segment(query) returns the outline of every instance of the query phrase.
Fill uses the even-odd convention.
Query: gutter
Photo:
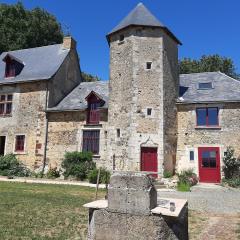
[[[218,100],[220,101],[204,101],[188,102],[176,102],[177,105],[181,105],[194,104],[207,104],[222,103],[240,103],[240,100],[228,100],[230,101],[226,100],[222,101]]]
[[[48,115],[46,111],[48,103],[49,95],[48,81],[47,83],[46,81],[46,92],[45,107],[46,119],[45,134],[45,141],[44,148],[43,163],[43,167],[41,172],[41,176],[42,178],[45,170],[47,157],[47,151],[48,135]]]

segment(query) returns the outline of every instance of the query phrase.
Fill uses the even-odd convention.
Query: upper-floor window
[[[84,130],[83,133],[83,141],[82,150],[84,151],[88,151],[93,153],[94,154],[99,154],[99,144],[100,130]]]
[[[218,126],[219,124],[219,109],[216,107],[206,107],[204,108],[198,108],[196,109],[197,119],[197,126]]]
[[[11,94],[3,94],[1,95],[0,96],[0,116],[9,115],[11,115],[12,111],[12,103],[13,95]]]
[[[100,120],[100,109],[99,109],[104,103],[104,102],[100,96],[96,93],[92,91],[86,98],[87,102],[88,102],[87,117],[87,124],[99,124]]]
[[[6,64],[5,67],[5,78],[14,77],[18,75],[22,70],[24,66],[23,63],[22,63],[18,61],[12,57],[11,58],[8,54],[3,60],[4,60]]]

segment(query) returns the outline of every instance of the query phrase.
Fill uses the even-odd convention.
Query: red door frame
[[[158,173],[158,169],[157,152],[157,148],[155,147],[141,147],[141,171],[154,172]],[[153,177],[157,178],[158,175],[156,174],[151,174]]]
[[[219,183],[221,179],[220,164],[220,148],[218,147],[199,147],[198,150],[198,154],[199,172],[199,180],[200,182],[213,183]],[[202,153],[205,151],[216,151],[216,167],[203,167],[202,162]]]

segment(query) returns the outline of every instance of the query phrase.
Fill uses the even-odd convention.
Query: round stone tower
[[[121,21],[107,36],[110,48],[110,79],[109,112],[108,119],[109,123],[108,140],[108,164],[117,170],[146,171],[155,172],[161,175],[164,169],[169,171],[173,171],[175,162],[176,151],[177,131],[177,114],[175,102],[178,95],[179,76],[178,75],[178,44],[182,43],[171,33],[169,29],[156,19],[141,2],[130,12],[128,16]]]

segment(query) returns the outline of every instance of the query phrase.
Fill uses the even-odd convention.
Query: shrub
[[[57,170],[57,168],[52,168],[54,169],[49,169],[46,175],[46,177],[50,179],[54,179],[60,177],[60,171]]]
[[[240,177],[240,159],[235,158],[234,155],[234,149],[232,147],[228,147],[225,155],[223,159],[224,166],[223,167],[223,171],[226,179],[232,179],[230,178]]]
[[[240,188],[240,177],[233,177],[235,178],[227,179],[223,179],[223,181],[222,179],[223,183],[225,183],[231,187],[236,188]]]
[[[163,173],[164,178],[170,178],[174,175],[172,173],[168,171],[164,171],[164,175]]]
[[[30,176],[31,172],[30,170],[19,161],[18,160],[14,154],[7,154],[9,155],[1,156],[0,157],[0,175],[7,176],[17,176],[19,177]]]
[[[196,185],[198,181],[197,175],[193,172],[193,169],[186,169],[188,170],[184,170],[177,174],[178,178],[178,189],[187,189],[185,190],[189,189],[188,191],[190,190],[190,187]],[[180,190],[178,191],[182,191],[184,190]],[[189,185],[189,188],[188,187]]]
[[[63,175],[66,177],[72,176],[79,180],[84,180],[87,176],[90,170],[94,169],[95,168],[95,164],[92,160],[92,153],[90,152],[67,152],[62,163],[62,166],[64,170]]]
[[[110,172],[108,171],[104,168],[100,168],[100,174],[99,183],[101,183],[108,184],[110,179]],[[96,169],[91,170],[88,175],[88,179],[90,183],[92,183],[96,184],[97,182],[98,173],[99,169],[95,168]]]
[[[177,190],[183,192],[189,192],[191,187],[192,186],[188,183],[180,182],[178,182],[177,186]]]

